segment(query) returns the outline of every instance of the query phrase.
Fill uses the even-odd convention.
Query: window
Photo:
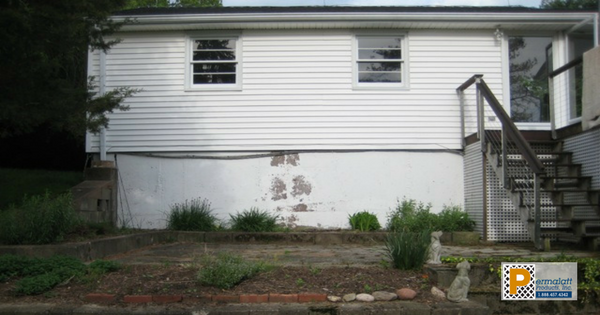
[[[239,41],[237,37],[198,37],[189,39],[190,46],[188,52],[187,87],[191,89],[236,89],[240,87]]]
[[[405,81],[404,36],[391,35],[387,36],[376,35],[372,36],[368,36],[358,35],[356,39],[355,70],[355,86],[360,87],[389,87],[394,88],[406,86]]]

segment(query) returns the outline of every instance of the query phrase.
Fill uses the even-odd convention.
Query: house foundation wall
[[[118,217],[121,225],[150,229],[166,227],[167,214],[171,205],[200,197],[210,200],[215,215],[225,224],[231,214],[255,207],[279,216],[280,221],[288,226],[310,226],[320,228],[348,228],[348,215],[365,210],[376,214],[382,226],[386,223],[388,213],[404,198],[432,204],[432,212],[440,212],[444,205],[463,205],[464,196],[463,171],[463,156],[455,152],[440,151],[426,152],[402,152],[352,152],[302,153],[282,155],[223,157],[210,159],[179,156],[165,157],[120,154],[108,156],[115,159],[120,178]]]
[[[584,176],[592,176],[591,185],[591,189],[600,189],[600,127],[570,137],[563,140],[564,146],[564,150],[573,153],[573,163],[582,164],[581,175]]]

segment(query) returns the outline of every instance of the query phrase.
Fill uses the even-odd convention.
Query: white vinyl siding
[[[106,59],[106,90],[121,86],[144,89],[125,101],[131,110],[112,114],[107,136],[107,152],[162,152],[320,150],[453,150],[461,148],[459,103],[454,89],[473,74],[481,73],[494,91],[501,97],[501,50],[490,31],[447,32],[435,30],[413,30],[406,36],[410,65],[410,90],[353,90],[353,32],[337,30],[269,31],[247,30],[240,34],[243,63],[241,71],[244,88],[240,91],[190,91],[185,88],[186,36],[185,32],[145,33],[123,33],[118,36],[124,40],[110,51]],[[472,108],[467,121],[474,121],[474,98],[469,94],[466,101]],[[92,142],[87,151],[98,152],[96,142]]]

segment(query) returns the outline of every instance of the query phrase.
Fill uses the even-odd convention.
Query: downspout
[[[99,95],[102,96],[106,93],[106,52],[100,50],[100,68],[99,91]],[[100,159],[102,161],[106,161],[107,157],[106,156],[107,151],[106,146],[106,130],[103,126],[100,131],[100,149],[99,147]]]

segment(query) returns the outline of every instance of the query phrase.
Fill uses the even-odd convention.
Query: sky
[[[514,6],[539,7],[541,0],[223,0],[223,6],[320,6],[324,5],[333,6]]]

